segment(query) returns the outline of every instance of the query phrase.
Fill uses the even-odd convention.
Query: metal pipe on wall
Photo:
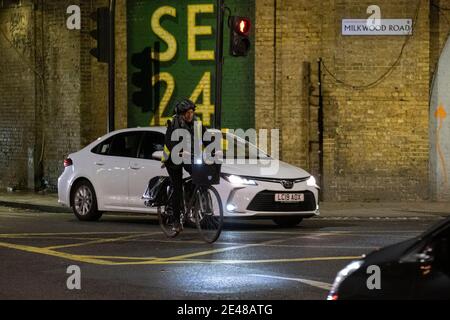
[[[215,129],[221,129],[222,127],[221,115],[222,111],[222,84],[223,62],[223,30],[224,8],[224,0],[217,0],[217,10],[216,39],[216,64],[215,75],[216,79],[215,84],[215,101],[214,124]]]
[[[115,10],[116,0],[110,0],[109,9],[109,44],[108,79],[108,116],[107,120],[108,132],[115,131]]]

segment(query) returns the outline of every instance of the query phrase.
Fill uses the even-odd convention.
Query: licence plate
[[[304,194],[302,193],[278,193],[276,194],[275,195],[275,201],[278,202],[304,202]]]

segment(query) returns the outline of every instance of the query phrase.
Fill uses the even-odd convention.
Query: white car
[[[104,211],[134,212],[156,214],[156,209],[147,208],[141,198],[151,178],[157,176],[168,176],[166,169],[162,168],[158,155],[162,153],[164,142],[165,127],[150,127],[120,130],[107,134],[79,151],[69,155],[64,161],[65,170],[58,180],[58,191],[59,203],[73,209],[75,215],[81,220],[98,220]],[[280,161],[276,176],[263,175],[259,164],[222,164],[220,184],[215,186],[221,196],[225,217],[242,218],[268,218],[282,226],[294,226],[300,223],[302,219],[319,215],[319,189],[313,176],[301,169]],[[233,136],[239,142],[247,145],[246,158],[265,156],[269,161],[275,161],[253,145],[240,138]]]

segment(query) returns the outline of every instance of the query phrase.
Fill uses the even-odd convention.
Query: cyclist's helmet
[[[189,110],[191,110],[191,109],[195,111],[196,107],[194,103],[191,100],[187,99],[183,99],[176,104],[175,109],[175,114],[179,115],[183,114]]]

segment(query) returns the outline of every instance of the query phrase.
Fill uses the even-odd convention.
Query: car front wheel
[[[274,223],[281,227],[294,227],[301,223],[303,219],[304,218],[298,217],[278,217],[273,219]]]
[[[102,215],[102,213],[98,211],[97,206],[97,202],[95,192],[93,187],[88,181],[84,181],[84,180],[79,182],[74,186],[72,194],[72,208],[75,215],[79,220],[84,221],[95,221],[99,220]]]

